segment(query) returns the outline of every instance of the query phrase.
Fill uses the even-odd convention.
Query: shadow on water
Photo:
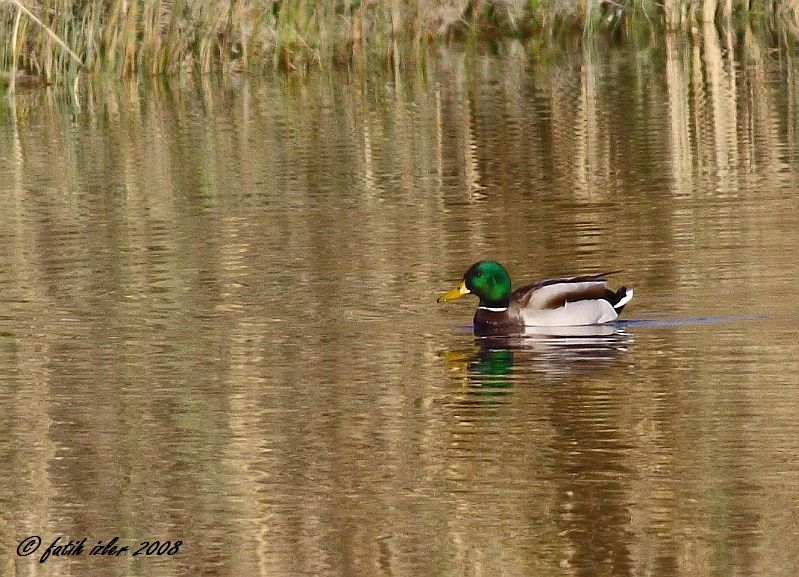
[[[742,316],[718,316],[675,318],[649,319],[639,319],[619,321],[620,326],[629,328],[648,327],[666,327],[689,326],[697,326],[713,324],[721,324],[748,321],[755,321],[766,320],[769,318],[764,315],[744,315]]]

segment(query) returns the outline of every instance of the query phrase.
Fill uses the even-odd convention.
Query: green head
[[[493,307],[499,308],[508,306],[511,295],[511,279],[505,268],[495,261],[487,260],[476,263],[470,267],[464,275],[463,282],[457,287],[438,298],[439,302],[456,299],[466,294],[472,293],[480,297],[480,306]]]

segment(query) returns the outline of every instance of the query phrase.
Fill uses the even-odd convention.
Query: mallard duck
[[[523,334],[526,327],[551,327],[597,325],[616,320],[624,307],[633,298],[633,290],[623,287],[614,292],[606,287],[608,273],[549,279],[526,285],[512,291],[510,277],[506,269],[496,261],[485,260],[473,264],[464,274],[462,282],[455,288],[439,297],[436,302],[450,301],[471,293],[477,295],[480,300],[474,319],[474,331],[478,336]]]

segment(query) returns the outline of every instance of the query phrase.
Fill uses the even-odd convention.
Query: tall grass
[[[224,72],[265,65],[289,70],[354,62],[377,56],[398,67],[403,52],[411,53],[425,45],[457,38],[491,38],[510,35],[533,38],[540,43],[565,35],[576,35],[589,42],[602,35],[616,38],[676,29],[690,29],[698,23],[712,21],[721,26],[733,26],[742,19],[758,18],[772,26],[783,26],[794,35],[799,26],[799,0],[23,0],[0,0],[0,69],[12,83],[18,72],[37,77],[46,82],[68,82],[81,71],[100,72],[118,76],[172,74],[191,71],[204,73],[214,69]]]

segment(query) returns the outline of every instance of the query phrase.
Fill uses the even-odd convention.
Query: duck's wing
[[[607,273],[548,279],[520,287],[511,294],[511,302],[523,310],[543,310],[556,309],[562,307],[567,303],[573,303],[586,300],[608,299],[609,295],[616,294],[606,288],[607,276],[617,271]]]

